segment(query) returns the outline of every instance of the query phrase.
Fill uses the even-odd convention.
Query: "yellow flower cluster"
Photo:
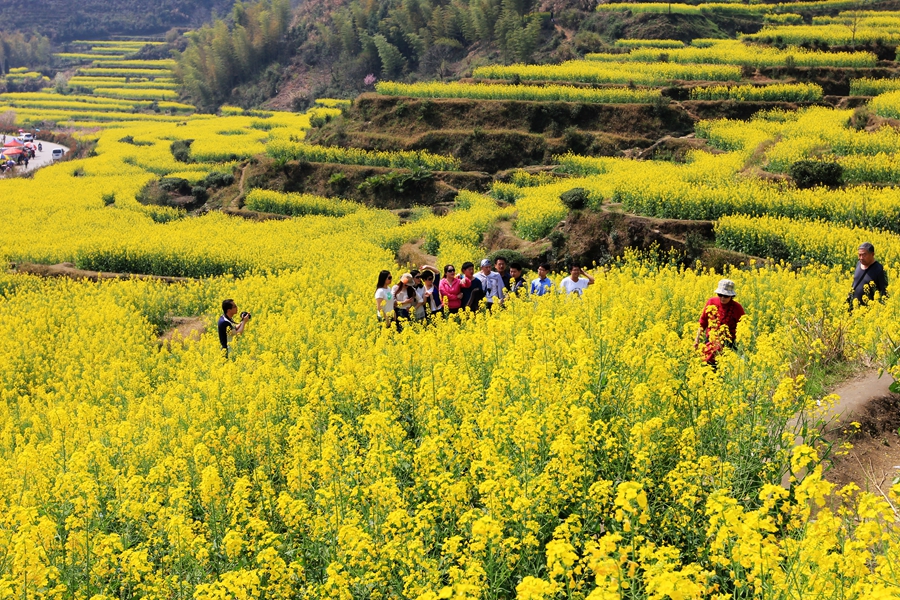
[[[711,46],[702,47],[692,46],[679,49],[637,49],[626,55],[616,54],[586,54],[588,60],[615,62],[624,60],[642,62],[652,62],[660,60],[660,54],[666,54],[666,60],[677,63],[688,63],[742,65],[757,67],[772,66],[784,66],[792,62],[795,66],[874,67],[878,58],[873,54],[866,52],[828,52],[808,50],[798,47],[778,48],[745,44],[736,40],[724,40]]]
[[[628,39],[623,38],[616,40],[614,45],[620,47],[641,47],[664,48],[679,48],[684,47],[685,43],[680,40],[664,39]]]
[[[353,101],[347,99],[319,98],[315,100],[315,104],[329,108],[349,108]]]
[[[726,153],[691,152],[683,163],[563,156],[559,162],[577,178],[517,174],[495,191],[516,201],[507,208],[485,195],[462,191],[446,217],[420,210],[405,224],[390,212],[330,199],[245,189],[247,205],[307,213],[284,221],[251,222],[215,213],[197,217],[135,200],[144,185],[162,175],[200,180],[208,172],[229,172],[231,154],[301,148],[303,159],[405,167],[455,166],[452,158],[420,153],[368,153],[302,144],[311,116],[335,114],[341,103],[304,115],[225,108],[219,117],[134,115],[127,121],[91,121],[97,154],[0,182],[0,259],[74,263],[92,269],[195,277],[173,285],[137,279],[95,283],[0,274],[0,309],[6,341],[0,348],[0,598],[408,598],[426,600],[520,596],[527,599],[714,598],[789,595],[793,597],[890,597],[899,587],[900,535],[891,503],[900,503],[900,485],[879,495],[826,483],[813,444],[796,446],[796,432],[814,430],[818,402],[801,371],[829,340],[843,339],[845,356],[890,368],[900,334],[900,295],[848,315],[844,302],[855,249],[862,237],[873,242],[890,271],[900,269],[898,235],[840,226],[836,221],[897,229],[900,205],[893,190],[864,187],[808,191],[760,180],[753,169],[784,169],[795,156],[856,160],[896,151],[897,133],[849,129],[850,110],[769,111],[748,122],[703,121],[697,131]],[[759,217],[723,216],[716,227],[721,244],[778,258],[807,258],[830,264],[729,271],[748,313],[738,326],[737,351],[726,350],[711,371],[692,348],[699,310],[722,275],[648,263],[632,256],[600,273],[581,298],[558,294],[510,300],[502,310],[393,331],[374,326],[375,273],[391,268],[399,245],[417,240],[444,265],[481,258],[484,233],[505,219],[530,239],[544,235],[567,213],[558,196],[579,186],[593,206],[610,199],[644,212],[715,216],[741,210]],[[160,345],[156,338],[173,316],[198,315],[211,327],[226,296],[255,316],[224,361],[213,326],[195,340]],[[192,138],[192,164],[175,161],[170,143]],[[793,221],[776,215],[819,217],[827,221]],[[793,476],[790,491],[777,484]]]
[[[735,14],[760,14],[764,15],[804,11],[809,10],[829,11],[845,9],[860,9],[857,0],[815,0],[779,3],[744,3],[734,0],[727,2],[700,2],[695,4],[673,3],[659,1],[653,2],[618,2],[602,3],[597,5],[597,10],[601,12],[629,12],[637,14],[650,13],[693,14],[718,13]],[[858,11],[862,13],[875,11]]]
[[[619,87],[589,88],[559,85],[534,86],[524,85],[445,83],[434,82],[405,84],[396,82],[377,82],[376,89],[379,93],[387,95],[435,98],[455,98],[521,100],[534,101],[557,101],[591,103],[649,103],[661,100],[660,90],[644,90]]]
[[[307,194],[281,193],[269,190],[253,189],[247,195],[245,199],[246,208],[257,211],[283,214],[292,216],[315,215],[342,216],[356,212],[361,207],[357,203]]]
[[[97,87],[92,90],[96,94],[112,98],[120,98],[150,100],[175,100],[179,95],[177,91],[170,89],[138,88],[118,87],[114,88],[104,87]]]
[[[388,253],[369,254],[373,228],[332,232],[309,242],[250,223],[252,230],[312,249],[316,257],[303,268],[275,275],[212,279],[171,286],[136,280],[100,284],[2,275],[0,305],[11,344],[0,346],[3,440],[1,538],[10,558],[0,572],[0,587],[13,595],[46,598],[91,594],[156,598],[348,597],[363,587],[374,597],[472,598],[515,588],[521,597],[719,597],[724,587],[759,593],[768,586],[802,595],[873,593],[900,584],[891,567],[900,547],[890,508],[882,497],[846,487],[834,505],[810,447],[794,448],[794,431],[814,419],[815,402],[800,379],[785,376],[798,346],[794,328],[819,321],[845,329],[849,341],[878,360],[883,327],[897,333],[898,302],[867,310],[866,318],[852,319],[842,307],[847,274],[822,268],[799,273],[780,268],[730,272],[749,311],[738,332],[742,352],[722,355],[717,373],[709,370],[691,349],[697,313],[720,276],[630,262],[602,274],[580,300],[554,294],[535,301],[511,301],[502,312],[391,334],[370,324],[373,273],[391,265]],[[255,315],[247,332],[233,344],[231,361],[222,363],[214,330],[197,340],[159,348],[153,331],[171,314],[202,314],[212,323],[221,297],[234,297]],[[805,466],[811,473],[789,491],[773,483]]]
[[[168,76],[169,72],[161,69],[110,67],[105,68],[91,67],[78,69],[77,73],[82,76],[93,77],[103,76],[126,77],[147,77]]]
[[[266,152],[269,156],[282,163],[293,160],[374,166],[396,168],[421,168],[431,170],[459,170],[459,161],[455,157],[434,154],[424,151],[370,151],[353,148],[319,146],[286,139],[275,139],[266,146]]]
[[[750,85],[726,86],[694,87],[690,91],[690,99],[701,100],[769,101],[801,102],[813,102],[823,99],[823,89],[817,84],[795,83],[797,84],[774,84],[758,86]]]
[[[119,68],[160,69],[168,71],[172,71],[177,63],[173,59],[153,60],[127,60],[121,57],[111,58],[113,57],[105,57],[101,59],[93,61],[92,66],[97,67]]]
[[[476,68],[473,72],[474,77],[489,79],[510,79],[560,81],[591,83],[631,83],[643,85],[658,85],[677,80],[724,81],[738,81],[742,75],[739,67],[723,65],[676,64],[656,61],[647,63],[633,62],[603,62],[574,60],[555,65],[489,65]]]
[[[864,22],[858,22],[855,28],[841,23],[829,24],[789,24],[767,27],[755,33],[742,35],[742,39],[768,42],[772,41],[780,43],[798,45],[819,42],[831,45],[845,45],[875,43],[896,44],[900,38],[897,28],[900,23],[900,19],[892,19],[877,26]]]
[[[869,105],[875,113],[883,117],[896,118],[900,117],[900,90],[883,93],[877,96],[870,101]]]
[[[864,228],[842,226],[821,221],[801,221],[780,217],[751,217],[740,215],[721,217],[716,224],[716,243],[727,248],[752,255],[785,259],[789,258],[813,260],[828,265],[837,265],[851,268],[855,266],[858,246],[862,241],[869,241],[876,247],[879,260],[887,264],[900,264],[900,235]]]

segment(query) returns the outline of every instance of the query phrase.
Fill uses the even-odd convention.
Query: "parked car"
[[[57,160],[62,158],[65,152],[62,148],[56,148],[52,150],[51,155],[51,159],[53,160]]]
[[[34,140],[34,134],[30,132],[27,132],[22,134],[21,138],[23,142],[33,142]]]

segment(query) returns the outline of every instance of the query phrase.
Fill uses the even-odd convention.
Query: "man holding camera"
[[[223,350],[224,357],[228,358],[229,349],[228,342],[229,335],[236,336],[242,334],[245,328],[246,324],[251,318],[251,314],[245,311],[240,313],[240,321],[235,321],[234,318],[237,314],[238,308],[233,299],[225,299],[222,304],[223,314],[218,321],[218,331],[220,343]]]

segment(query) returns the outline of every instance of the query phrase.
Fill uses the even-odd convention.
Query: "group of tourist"
[[[543,263],[538,269],[538,277],[529,282],[524,278],[525,270],[521,264],[514,262],[509,265],[504,257],[498,257],[493,263],[488,259],[482,259],[477,273],[473,262],[463,263],[458,274],[454,265],[446,265],[442,272],[430,265],[423,265],[420,270],[412,270],[400,276],[399,282],[394,284],[391,272],[385,269],[379,273],[374,299],[378,321],[386,325],[401,328],[403,321],[418,321],[431,319],[439,313],[452,315],[466,309],[476,311],[483,307],[501,306],[510,295],[531,294],[541,296],[552,291],[554,283],[548,276],[550,267]],[[594,283],[594,279],[581,267],[573,265],[570,269],[570,275],[560,283],[560,292],[581,294],[586,287]]]
[[[390,271],[384,270],[379,273],[374,299],[378,321],[384,325],[401,329],[403,322],[432,320],[438,315],[452,315],[466,309],[476,311],[483,307],[500,307],[510,296],[527,294],[542,296],[554,291],[554,283],[548,276],[550,269],[545,263],[538,266],[537,275],[530,283],[525,279],[525,270],[521,264],[498,257],[493,263],[488,259],[481,260],[478,273],[473,262],[464,262],[458,275],[454,265],[446,265],[442,273],[430,264],[403,274],[395,285]],[[745,313],[744,308],[736,300],[735,281],[723,278],[701,312],[694,347],[699,349],[702,342],[705,361],[715,368],[717,355],[726,347],[734,347],[738,323]],[[875,258],[875,247],[866,241],[858,247],[858,262],[855,270],[852,289],[847,299],[850,308],[886,296],[888,281],[885,269]],[[242,312],[238,321],[238,307],[232,299],[223,301],[223,313],[218,320],[218,332],[221,346],[227,358],[229,337],[242,334],[251,316],[249,312]],[[559,285],[559,293],[580,294],[596,280],[582,268],[574,264]]]
[[[390,271],[384,270],[379,273],[375,295],[376,314],[380,323],[401,329],[403,321],[419,321],[432,319],[438,314],[454,314],[466,309],[475,311],[482,307],[501,306],[510,295],[530,294],[540,296],[553,291],[554,283],[548,276],[549,266],[543,263],[538,269],[538,277],[527,283],[522,265],[514,262],[508,265],[505,258],[499,256],[492,265],[489,259],[482,259],[478,273],[471,262],[463,263],[459,275],[453,265],[445,265],[442,275],[435,267],[428,265],[401,275],[399,283],[394,284]],[[719,281],[714,297],[707,301],[701,313],[694,347],[702,350],[706,362],[715,367],[716,356],[726,347],[734,347],[737,325],[745,313],[744,308],[736,301],[735,283],[727,278]],[[867,242],[860,245],[852,290],[848,298],[851,310],[855,304],[866,303],[876,297],[876,293],[886,296],[887,276],[883,267],[875,258],[875,247]],[[583,268],[573,265],[568,276],[559,285],[559,292],[580,294],[595,281]]]

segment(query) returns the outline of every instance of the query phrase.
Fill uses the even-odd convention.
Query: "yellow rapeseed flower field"
[[[758,176],[761,169],[781,174],[797,159],[858,161],[896,154],[896,132],[850,129],[850,112],[819,107],[796,112],[768,111],[747,122],[723,120],[698,123],[697,133],[721,153],[695,150],[682,162],[565,156],[557,158],[567,176],[515,174],[491,196],[461,191],[447,216],[422,213],[404,223],[393,213],[338,199],[241,188],[247,207],[296,215],[288,220],[249,221],[214,212],[200,216],[136,200],[145,185],[164,176],[200,181],[209,173],[228,173],[252,153],[295,159],[433,169],[459,167],[455,158],[424,153],[381,153],[315,146],[302,141],[314,116],[335,114],[344,103],[327,101],[306,115],[224,107],[220,116],[143,114],[114,119],[116,102],[77,100],[96,108],[77,113],[96,146],[91,156],[57,163],[26,178],[0,179],[0,260],[73,263],[88,269],[189,277],[179,284],[137,279],[91,282],[0,273],[0,598],[112,598],[530,599],[798,597],[891,598],[900,588],[899,484],[873,494],[853,484],[838,489],[823,477],[824,447],[812,432],[835,398],[816,391],[814,377],[834,355],[886,369],[899,377],[900,294],[847,313],[846,300],[857,242],[869,239],[892,274],[900,268],[900,203],[893,189],[854,185],[835,190],[803,190]],[[404,272],[394,261],[401,244],[417,240],[444,265],[483,258],[482,237],[504,219],[528,239],[546,236],[567,213],[559,195],[581,187],[592,209],[614,200],[633,212],[714,219],[723,245],[807,264],[726,269],[747,312],[737,329],[737,346],[722,353],[713,371],[692,346],[700,310],[722,275],[632,254],[603,270],[587,264],[597,281],[580,296],[512,297],[503,308],[389,330],[375,320],[374,287],[380,269]],[[214,327],[225,297],[254,316],[224,359]],[[157,337],[180,315],[200,319],[199,335],[163,343]],[[189,161],[175,160],[171,144],[191,139]],[[125,52],[133,43],[85,44]],[[45,108],[35,107],[17,119],[37,119]]]

